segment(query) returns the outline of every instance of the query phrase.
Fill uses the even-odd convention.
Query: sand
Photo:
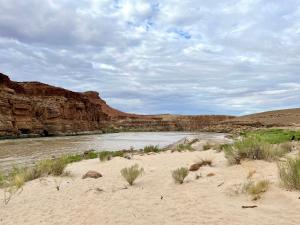
[[[202,152],[190,152],[176,153],[166,152],[142,156],[134,156],[132,160],[117,158],[107,162],[101,162],[97,159],[83,161],[69,165],[66,169],[71,172],[72,177],[55,178],[51,177],[36,180],[26,183],[21,193],[15,196],[5,207],[3,203],[3,190],[0,190],[0,224],[11,225],[33,225],[37,224],[58,225],[169,225],[196,224],[225,225],[290,225],[300,224],[300,193],[295,191],[287,191],[279,186],[276,164],[262,161],[253,161],[243,162],[242,165],[228,166],[223,154],[210,150]],[[232,190],[235,186],[245,182],[249,170],[257,170],[254,179],[268,178],[272,183],[269,191],[259,201],[252,201],[250,197],[245,194],[234,195]],[[214,163],[214,167],[203,167],[197,172],[190,173],[183,185],[174,184],[171,175],[172,170],[182,166],[189,166],[201,158],[212,158]],[[145,168],[145,173],[142,177],[138,178],[134,186],[127,186],[120,174],[120,169],[137,163]],[[82,175],[89,170],[97,170],[104,176],[98,179],[81,179]],[[242,209],[242,205],[257,205],[257,208],[249,209]],[[207,177],[207,175],[214,172],[215,176]],[[196,174],[201,175],[200,179],[195,179]],[[61,190],[55,189],[58,184]]]

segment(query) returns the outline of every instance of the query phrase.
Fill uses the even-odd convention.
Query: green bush
[[[63,157],[55,159],[49,159],[38,162],[35,168],[36,172],[36,174],[40,174],[38,175],[43,176],[51,175],[58,176],[63,174],[65,168],[69,162],[70,158],[67,156],[65,157]]]
[[[275,160],[281,157],[285,154],[287,153],[286,149],[274,146],[260,139],[259,137],[255,136],[248,136],[250,137],[245,137],[231,145],[224,146],[224,150],[225,156],[228,160],[230,164],[239,164],[241,160],[245,159],[260,160],[265,160],[270,161]]]
[[[112,152],[112,157],[124,157],[125,153],[124,151],[116,151]]]
[[[108,151],[101,151],[103,152],[99,152],[99,158],[101,162],[111,160],[112,158],[112,152]]]
[[[158,145],[147,145],[149,146],[145,146],[143,150],[145,154],[146,153],[154,152],[157,153],[161,151],[161,150]]]
[[[139,165],[137,164],[134,165],[128,168],[124,168],[121,170],[121,174],[124,178],[129,184],[129,185],[133,185],[134,181],[140,176],[141,176],[144,171],[144,169],[143,168],[139,168]]]
[[[176,183],[181,184],[183,183],[185,178],[188,176],[189,172],[188,168],[182,167],[177,169],[173,171],[172,172],[172,176],[175,182]]]
[[[82,161],[83,160],[83,156],[79,154],[75,155],[70,155],[66,156],[66,160],[68,163],[72,163]]]
[[[5,181],[5,177],[4,173],[0,170],[0,187],[2,187],[4,185]]]
[[[286,162],[278,162],[279,175],[282,182],[284,186],[291,189],[295,189],[300,190],[300,159],[298,158],[294,159],[292,158],[288,158]]]
[[[214,147],[212,144],[208,143],[207,142],[204,146],[203,144],[203,150],[205,151],[210,149]]]
[[[194,150],[191,145],[192,144],[179,144],[176,146],[176,150],[180,152],[183,151],[188,150],[189,151],[193,151]]]
[[[93,159],[98,158],[98,153],[94,151],[89,151],[88,153],[83,155],[83,158],[86,159]]]

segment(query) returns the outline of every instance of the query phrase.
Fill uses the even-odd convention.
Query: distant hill
[[[295,108],[293,109],[287,109],[271,111],[247,115],[238,117],[228,120],[227,120],[222,123],[231,124],[260,124],[263,126],[300,126],[300,108]]]

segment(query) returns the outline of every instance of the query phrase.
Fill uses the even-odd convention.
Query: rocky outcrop
[[[74,92],[40,83],[36,82],[28,82],[24,83],[12,82],[5,74],[0,74],[0,136],[44,135],[73,134],[88,131],[97,131],[104,127],[109,120],[107,115],[103,111],[100,103],[95,103],[91,101],[89,96],[84,94]]]
[[[79,93],[37,82],[14,82],[10,80],[8,76],[0,73],[0,137],[37,136],[41,136],[75,134],[88,132],[127,131],[193,131],[197,130],[206,131],[214,131],[222,121],[228,120],[234,118],[231,116],[189,116],[167,115],[140,115],[125,113],[112,108],[103,100],[99,97],[99,93],[91,91],[83,93]],[[221,127],[218,131],[223,131]]]

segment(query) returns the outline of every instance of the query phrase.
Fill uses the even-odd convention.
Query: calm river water
[[[0,140],[0,168],[5,169],[9,168],[13,165],[27,165],[41,159],[50,158],[53,156],[58,156],[64,154],[81,153],[87,150],[94,149],[97,151],[129,149],[131,147],[138,149],[142,148],[147,145],[158,145],[161,147],[168,145],[188,136],[197,136],[198,138],[209,139],[215,139],[222,138],[225,134],[209,133],[197,133],[175,132],[127,132],[125,133],[101,134],[96,135],[76,136],[60,137],[38,138],[17,139],[9,140]]]

